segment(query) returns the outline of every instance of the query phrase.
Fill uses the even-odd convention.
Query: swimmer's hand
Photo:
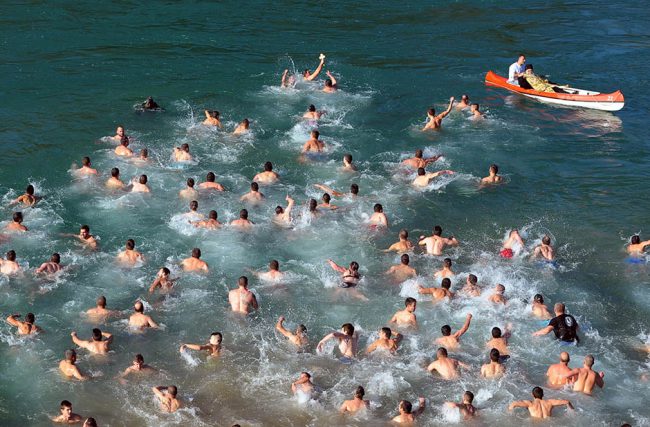
[[[186,344],[181,344],[180,349],[179,347],[179,352],[182,353],[187,349],[187,348]]]
[[[278,322],[283,322],[285,321],[285,317],[284,316],[280,316],[278,320]]]
[[[456,99],[452,96],[451,98],[450,96],[450,102],[454,102],[455,100]]]
[[[323,61],[326,57],[323,53],[320,53],[319,58],[319,60]]]

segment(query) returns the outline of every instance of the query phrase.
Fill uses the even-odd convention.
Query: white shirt
[[[515,73],[524,73],[525,69],[525,65],[520,65],[516,62],[509,66],[508,81],[508,83],[516,85],[518,85],[518,81],[516,76],[515,78]]]

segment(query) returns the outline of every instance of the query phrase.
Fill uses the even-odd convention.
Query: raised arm
[[[287,78],[289,70],[287,69],[285,69],[282,75],[281,82],[281,87],[288,87],[287,80]]]
[[[181,344],[179,350],[181,353],[184,349],[188,349],[196,351],[201,351],[210,349],[211,348],[207,345],[195,344]]]
[[[102,335],[107,343],[108,344],[112,343],[113,339],[113,335],[111,333],[107,332],[102,332]]]
[[[528,401],[517,401],[513,402],[509,405],[508,410],[511,411],[516,408],[526,408],[530,407],[530,402]]]
[[[331,267],[331,268],[340,273],[345,273],[346,269],[345,268],[340,266],[330,259],[326,260]]]
[[[163,392],[161,391],[167,388],[166,387],[160,386],[155,386],[151,388],[156,397],[161,400],[164,400],[165,397]]]
[[[284,316],[280,316],[275,326],[276,330],[286,337],[289,338],[293,337],[293,334],[284,328],[283,323],[285,319]]]
[[[337,86],[337,81],[335,77],[328,71],[327,70],[326,75],[331,79],[332,83],[332,86]]]
[[[424,159],[425,165],[427,165],[436,161],[441,157],[442,157],[442,154],[438,155],[436,155],[432,157]]]
[[[324,64],[325,58],[321,59],[319,64],[314,73],[310,74],[309,76],[305,77],[305,80],[310,81],[314,80],[320,73],[322,71]]]
[[[438,115],[437,118],[442,119],[446,117],[452,110],[453,105],[455,98],[451,96],[448,108],[443,112]]]
[[[472,314],[467,314],[465,322],[461,329],[460,329],[453,335],[455,338],[459,338],[465,333],[466,333],[470,326],[471,321],[472,317]]]
[[[18,327],[22,325],[22,322],[16,319],[22,315],[18,314],[12,314],[6,318],[7,323],[8,323],[13,326]]]
[[[291,213],[292,208],[293,208],[295,203],[294,199],[287,195],[285,199],[287,201],[287,205],[285,211],[285,212],[287,215]]]
[[[153,282],[149,288],[149,293],[153,293],[158,286],[160,285],[161,279],[160,277],[156,277],[156,278]]]
[[[82,340],[78,338],[77,333],[73,331],[71,334],[71,336],[73,343],[79,347],[83,348],[87,348],[88,342],[89,341]]]
[[[323,191],[335,197],[340,197],[344,196],[344,193],[339,192],[335,190],[330,187],[323,184],[314,184],[314,187]]]
[[[323,347],[326,342],[333,338],[337,336],[337,332],[332,332],[323,337],[323,339],[318,343],[317,348],[317,350],[322,352]]]

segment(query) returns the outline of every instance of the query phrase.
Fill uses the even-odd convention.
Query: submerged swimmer
[[[359,264],[355,261],[350,262],[349,266],[347,269],[337,264],[333,260],[329,259],[327,261],[331,268],[340,273],[341,273],[342,283],[338,286],[344,288],[356,287],[359,283],[361,276],[359,272]]]
[[[499,168],[497,164],[492,164],[489,168],[489,176],[482,178],[480,182],[481,186],[485,186],[493,184],[499,184],[503,182],[502,176],[498,175]]]
[[[393,323],[398,326],[402,326],[413,327],[417,328],[417,320],[415,312],[417,305],[417,301],[411,297],[407,297],[404,302],[405,308],[396,312],[390,320],[389,323]]]
[[[317,348],[318,352],[322,352],[324,344],[331,339],[337,339],[339,344],[338,345],[341,355],[346,358],[353,359],[356,357],[359,337],[353,325],[349,323],[344,323],[341,328],[341,332],[335,331],[328,334],[318,343]]]
[[[267,161],[264,165],[264,171],[259,173],[254,176],[253,181],[264,184],[271,184],[277,182],[280,178],[278,174],[273,170],[273,166],[271,162]]]
[[[198,185],[199,190],[210,190],[221,191],[219,192],[225,191],[224,187],[220,184],[216,182],[215,181],[216,177],[214,173],[215,172],[208,172],[206,176],[206,181],[203,182]]]
[[[13,249],[6,252],[6,257],[4,260],[0,258],[0,273],[8,276],[12,276],[17,275],[22,272],[22,268],[20,266],[16,261],[16,253]]]
[[[434,302],[446,298],[450,299],[454,297],[454,293],[450,291],[451,284],[451,280],[447,277],[442,279],[441,288],[433,287],[429,288],[425,288],[418,284],[418,294],[428,294],[432,295]]]
[[[427,122],[422,131],[432,130],[436,130],[440,129],[443,119],[451,112],[455,98],[451,96],[448,108],[443,112],[437,115],[434,108],[430,108],[427,112]]]
[[[456,172],[449,170],[442,170],[440,171],[427,173],[423,167],[419,167],[417,171],[417,177],[413,180],[412,185],[420,188],[428,186],[431,182],[433,180],[438,177],[442,175],[451,175]]]
[[[201,260],[201,250],[198,248],[193,248],[190,257],[185,259],[180,263],[184,271],[188,272],[192,272],[199,271],[206,272],[209,270],[208,265],[205,261]]]
[[[441,327],[441,332],[443,336],[436,339],[435,343],[439,345],[448,349],[455,350],[460,347],[460,339],[467,331],[469,329],[472,317],[472,314],[467,314],[465,322],[463,326],[453,334],[450,325],[445,325]]]
[[[97,328],[92,329],[92,336],[91,340],[83,340],[79,339],[76,332],[71,332],[71,337],[74,344],[89,351],[94,354],[105,355],[110,349],[110,345],[113,340],[113,335],[107,332],[103,332]]]
[[[417,417],[421,415],[424,411],[426,407],[426,401],[424,397],[420,397],[418,409],[414,411],[412,407],[412,402],[405,400],[400,401],[398,407],[399,415],[391,419],[391,421],[398,424],[407,424],[409,425],[414,423]]]
[[[88,379],[89,377],[83,374],[76,365],[77,355],[75,349],[67,349],[64,354],[64,359],[59,362],[59,371],[66,377],[70,379],[75,378],[82,381]]]
[[[166,267],[162,267],[157,273],[156,277],[149,288],[149,293],[153,293],[156,289],[160,288],[161,290],[166,292],[171,290],[175,283],[176,279],[170,279],[171,271]]]
[[[432,157],[423,158],[423,150],[417,149],[415,153],[414,157],[406,159],[401,162],[402,165],[415,169],[424,168],[429,164],[434,162],[438,160],[443,155],[436,155]]]
[[[139,263],[144,263],[144,257],[139,251],[135,250],[135,241],[132,239],[128,239],[125,245],[125,249],[117,255],[117,262],[124,266],[132,267]]]
[[[281,279],[286,275],[279,270],[279,262],[276,260],[271,260],[269,263],[269,270],[264,272],[258,272],[254,273],[259,279],[269,281],[276,281]]]
[[[36,274],[40,274],[42,273],[51,275],[60,271],[64,268],[60,263],[60,254],[56,253],[53,253],[49,261],[42,263],[35,271]]]
[[[532,389],[533,400],[516,401],[510,404],[508,410],[511,411],[516,408],[527,408],[531,417],[544,419],[552,417],[552,411],[554,407],[565,406],[569,409],[573,410],[574,408],[569,400],[559,399],[551,399],[543,400],[544,393],[541,387],[536,387]]]
[[[154,100],[150,95],[141,105],[144,111],[145,110],[160,110],[162,109]]]
[[[32,313],[27,313],[24,321],[18,320],[22,316],[19,314],[12,314],[7,317],[6,321],[8,324],[17,328],[17,335],[29,335],[37,333],[43,331],[39,326],[35,325],[35,315]]]
[[[403,282],[409,278],[416,277],[417,273],[415,269],[409,266],[410,258],[408,254],[402,254],[400,260],[400,264],[392,266],[387,270],[385,274],[391,275],[396,282]]]
[[[245,276],[241,276],[238,280],[238,288],[229,291],[228,298],[233,312],[244,314],[248,314],[252,309],[257,310],[259,307],[255,294],[248,289],[248,278]]]
[[[203,218],[203,214],[199,213],[198,210],[199,205],[197,200],[192,200],[189,204],[189,211],[181,215],[184,217],[190,219],[200,219]],[[188,222],[192,223],[192,221],[190,220]]]
[[[322,90],[326,93],[333,93],[337,91],[338,87],[338,82],[336,78],[332,75],[330,71],[326,71],[326,74],[328,78],[325,80],[324,86]]]
[[[158,329],[159,325],[149,316],[144,314],[144,305],[141,301],[137,301],[134,305],[134,313],[130,316],[129,321],[129,326],[136,329],[143,330],[149,328]]]
[[[445,405],[449,407],[458,409],[463,419],[466,420],[470,419],[477,415],[478,410],[473,406],[474,394],[470,391],[465,391],[462,398],[462,402],[458,403],[454,402],[445,402]]]
[[[469,369],[469,366],[464,363],[452,358],[448,357],[447,349],[440,347],[437,351],[436,356],[438,358],[427,367],[427,371],[431,372],[436,371],[444,380],[453,380],[459,378],[459,368]]]
[[[303,146],[301,151],[304,155],[304,153],[312,153],[314,152],[319,153],[323,151],[325,147],[325,143],[319,139],[320,134],[318,130],[312,130],[310,134],[310,138]]]
[[[379,330],[379,338],[370,344],[366,350],[366,354],[370,354],[376,350],[385,350],[392,354],[396,353],[399,345],[403,338],[403,337],[399,332],[393,331],[389,327],[384,327]]]
[[[389,248],[384,250],[383,252],[395,252],[400,253],[409,252],[413,250],[413,245],[408,238],[409,232],[405,229],[401,229],[398,235],[398,242],[392,244]]]
[[[205,117],[206,117],[202,124],[208,126],[212,126],[220,128],[222,128],[222,125],[220,121],[220,115],[219,111],[213,110],[204,110]]]
[[[442,237],[442,229],[439,225],[436,225],[433,231],[433,235],[428,237],[420,236],[418,243],[418,245],[426,247],[426,254],[438,256],[442,255],[442,250],[447,246],[458,246],[459,244],[458,240],[453,236],[446,238]]]
[[[519,233],[516,229],[511,230],[507,239],[503,242],[502,248],[500,252],[500,256],[504,258],[509,259],[513,257],[514,253],[513,249],[517,247],[524,248],[524,243]]]
[[[223,338],[222,333],[218,332],[214,332],[210,335],[208,343],[204,344],[189,344],[185,343],[181,344],[179,350],[181,353],[188,349],[196,351],[205,351],[208,353],[208,357],[217,357],[221,355],[222,349],[222,342]]]
[[[355,391],[354,398],[350,400],[345,400],[342,404],[339,410],[340,413],[349,413],[353,414],[361,410],[368,408],[370,404],[369,400],[364,400],[365,390],[360,384]]]
[[[188,178],[186,182],[186,187],[183,189],[179,191],[179,197],[180,197],[184,199],[189,199],[194,200],[198,199],[199,195],[198,191],[194,188],[195,184],[195,180],[192,178]]]
[[[298,347],[304,347],[308,344],[307,329],[305,325],[301,324],[296,328],[295,332],[291,332],[284,327],[283,323],[285,320],[285,316],[280,316],[275,326],[275,329],[289,340],[293,344]]]
[[[505,374],[505,367],[502,362],[501,355],[498,349],[492,348],[489,355],[491,361],[481,366],[481,376],[485,378],[499,378]]]
[[[22,203],[25,207],[31,207],[35,205],[40,198],[34,195],[35,190],[33,185],[29,184],[26,188],[25,193],[8,203],[10,206],[16,204]]]

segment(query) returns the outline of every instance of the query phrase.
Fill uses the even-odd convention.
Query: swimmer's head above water
[[[201,250],[198,248],[193,248],[191,254],[192,258],[200,259],[201,255]]]
[[[449,290],[451,286],[451,280],[448,278],[443,278],[441,283],[441,287],[444,289]]]
[[[413,312],[416,310],[417,302],[414,298],[411,297],[407,297],[404,303],[406,310],[412,313]]]
[[[248,213],[247,209],[241,209],[239,215],[241,220],[242,219],[248,219]]]
[[[344,335],[348,336],[352,336],[354,333],[355,328],[354,327],[351,323],[346,323],[342,325],[341,329]]]
[[[189,205],[189,207],[191,211],[195,211],[197,210],[199,205],[198,206],[198,201],[194,200],[192,200]]]

